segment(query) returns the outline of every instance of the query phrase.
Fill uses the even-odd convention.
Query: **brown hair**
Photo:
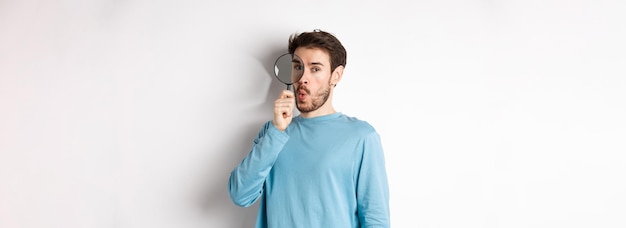
[[[339,66],[344,66],[345,68],[347,55],[345,48],[337,38],[333,35],[327,32],[317,29],[312,32],[305,32],[298,34],[292,34],[289,39],[289,43],[288,48],[290,54],[294,54],[295,50],[299,47],[314,48],[320,48],[327,51],[330,57],[331,71],[332,72]]]

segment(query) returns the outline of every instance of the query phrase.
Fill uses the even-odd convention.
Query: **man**
[[[236,205],[247,207],[261,199],[256,228],[277,228],[315,227],[324,228],[389,227],[389,193],[382,146],[379,136],[373,127],[366,122],[336,111],[332,104],[333,91],[341,79],[346,63],[346,52],[343,46],[332,34],[318,30],[289,36],[289,52],[300,57],[302,64],[293,67],[304,69],[304,73],[298,82],[293,83],[295,92],[284,90],[275,101],[273,120],[268,122],[263,126],[255,140],[251,151],[231,173],[228,186],[231,199]],[[293,117],[294,105],[299,109],[301,115]]]

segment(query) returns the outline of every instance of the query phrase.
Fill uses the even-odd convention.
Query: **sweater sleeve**
[[[279,130],[268,120],[255,139],[251,150],[238,166],[231,172],[228,185],[229,194],[234,204],[243,207],[247,207],[252,205],[259,199],[263,192],[265,181],[280,152],[287,141],[289,137],[286,133]]]
[[[385,163],[383,151],[379,135],[375,131],[367,136],[364,142],[361,164],[358,171],[357,190],[357,211],[359,218],[362,227],[371,228],[385,228],[390,227],[389,194]]]

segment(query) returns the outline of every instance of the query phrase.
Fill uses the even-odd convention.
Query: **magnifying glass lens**
[[[298,55],[293,54],[292,57],[292,69],[291,82],[293,83],[298,82],[301,78],[304,72],[304,68],[303,64],[301,60]]]
[[[274,68],[275,75],[278,80],[284,84],[286,84],[288,90],[290,89],[292,84],[300,80],[304,72],[304,66],[302,62],[301,58],[294,54],[287,53],[278,57],[275,63]]]

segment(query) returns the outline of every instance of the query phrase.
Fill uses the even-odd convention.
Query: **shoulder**
[[[342,114],[342,120],[347,123],[346,125],[352,130],[361,134],[365,135],[376,134],[376,130],[370,123],[366,121],[353,116],[345,115],[347,114]]]

